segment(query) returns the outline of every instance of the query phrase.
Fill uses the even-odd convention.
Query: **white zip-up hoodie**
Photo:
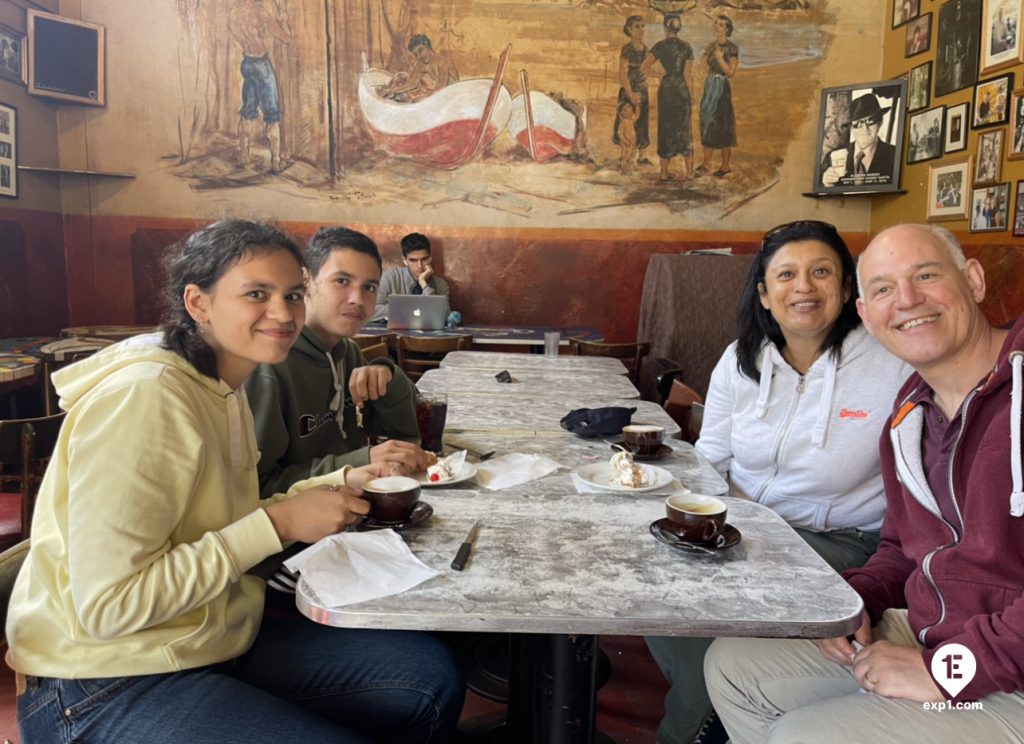
[[[880,528],[886,507],[879,462],[879,439],[897,393],[912,369],[879,346],[861,326],[848,333],[837,361],[830,353],[820,357],[802,377],[789,365],[775,345],[767,341],[758,356],[759,380],[751,380],[738,370],[735,342],[728,347],[712,373],[698,449],[730,483],[731,494],[769,506],[793,526],[821,532],[848,528],[875,531]]]

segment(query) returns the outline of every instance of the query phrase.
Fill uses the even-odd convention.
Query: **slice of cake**
[[[612,469],[612,474],[609,481],[609,485],[637,488],[650,483],[647,473],[643,467],[636,464],[633,460],[633,454],[624,450],[613,455],[610,462]]]

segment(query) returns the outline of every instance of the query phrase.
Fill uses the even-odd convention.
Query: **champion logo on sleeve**
[[[869,413],[865,410],[842,408],[839,413],[839,419],[869,419]]]

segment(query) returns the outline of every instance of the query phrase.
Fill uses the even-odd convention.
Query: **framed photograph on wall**
[[[930,102],[930,90],[931,84],[932,62],[928,61],[911,69],[909,75],[908,112],[916,111],[926,108]]]
[[[11,198],[18,198],[17,141],[17,109],[7,104],[0,103],[0,197]]]
[[[928,200],[926,218],[931,221],[966,219],[967,215],[970,191],[970,172],[972,160],[969,156],[959,159],[929,166],[928,185]]]
[[[898,191],[902,158],[904,119],[903,113],[907,87],[907,79],[900,79],[825,88],[822,92],[812,192],[818,195]]]
[[[994,184],[1000,180],[1003,149],[1003,143],[1005,129],[998,129],[981,133],[978,140],[974,184],[976,186]]]
[[[970,215],[969,220],[969,232],[1003,231],[1007,229],[1008,223],[1009,197],[1009,183],[1002,183],[992,186],[977,188],[972,190]]]
[[[1020,88],[1013,91],[1011,102],[1011,121],[1009,145],[1007,157],[1009,160],[1024,159],[1024,88]]]
[[[1016,196],[1014,217],[1012,233],[1015,237],[1024,237],[1024,203],[1022,203],[1022,193],[1024,193],[1024,180],[1018,180],[1016,184]]]
[[[961,151],[967,149],[967,133],[969,129],[969,103],[966,102],[946,108],[945,135],[944,154]]]
[[[929,12],[918,17],[906,24],[905,41],[905,57],[910,57],[927,51],[931,45],[931,29],[932,13]]]
[[[982,0],[947,0],[939,9],[936,35],[935,98],[975,85],[978,78],[979,35]]]
[[[1024,46],[1021,41],[1022,0],[984,0],[981,27],[981,58],[980,62],[981,72],[985,74],[1024,62]]]
[[[931,109],[912,115],[909,119],[909,135],[907,151],[907,163],[912,164],[940,157],[943,153],[943,130],[945,106],[938,106]]]
[[[920,9],[920,0],[894,0],[893,9],[893,17],[892,28],[896,28],[919,15]]]
[[[26,53],[25,37],[14,30],[0,24],[0,77],[23,84],[25,83]]]
[[[975,88],[974,93],[972,128],[975,129],[1008,123],[1009,118],[1010,100],[1013,87],[1013,73],[1008,73],[1002,76],[983,81],[979,81]]]

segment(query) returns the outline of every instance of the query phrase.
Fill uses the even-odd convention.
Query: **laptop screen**
[[[448,297],[440,295],[407,295],[391,294],[388,299],[388,328],[398,330],[440,330],[444,328],[448,313]]]

